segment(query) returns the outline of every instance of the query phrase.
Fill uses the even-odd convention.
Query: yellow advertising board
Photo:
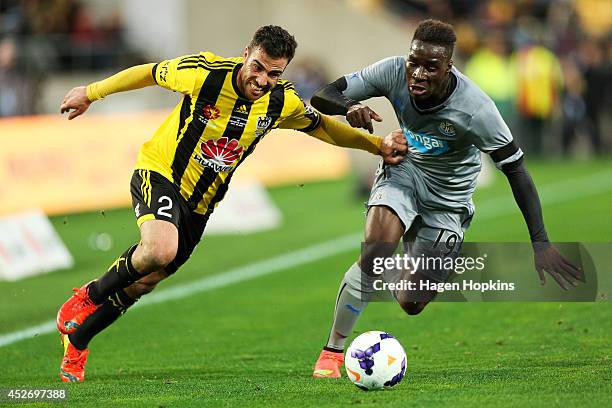
[[[25,209],[40,208],[48,214],[59,214],[92,210],[99,210],[130,205],[129,183],[140,145],[151,137],[168,112],[139,113],[104,115],[85,115],[71,121],[59,115],[0,119],[0,215]],[[341,177],[347,173],[349,166],[347,154],[343,149],[331,146],[295,131],[276,130],[267,135],[259,145],[256,151],[237,171],[232,183],[239,183],[247,179],[258,179],[267,186]]]

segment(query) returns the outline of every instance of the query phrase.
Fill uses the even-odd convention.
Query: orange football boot
[[[60,368],[60,377],[63,382],[83,382],[85,374],[84,371],[84,366],[87,360],[89,349],[81,350],[76,349],[69,341],[68,335],[64,334],[60,334],[62,344],[64,348],[64,356]]]
[[[313,377],[318,378],[337,378],[341,377],[340,369],[344,360],[344,354],[341,352],[333,352],[325,350],[322,350],[319,356],[314,368]]]
[[[62,305],[57,314],[56,324],[59,331],[64,334],[69,334],[75,331],[84,321],[91,314],[99,307],[93,303],[89,296],[86,288],[89,283],[79,289],[73,288],[74,294]]]

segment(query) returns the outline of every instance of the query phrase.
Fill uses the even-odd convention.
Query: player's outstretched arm
[[[71,89],[64,98],[60,107],[60,113],[70,112],[68,118],[70,120],[84,113],[89,107],[92,102],[102,99],[107,96],[114,93],[137,89],[148,86],[154,85],[155,81],[152,74],[152,70],[155,64],[145,64],[129,68],[101,81],[93,83],[87,86],[81,86]]]
[[[525,166],[522,157],[517,160],[502,166],[502,170],[507,177],[515,199],[522,213],[528,228],[534,251],[534,261],[542,286],[545,282],[545,272],[552,276],[563,289],[567,290],[569,285],[576,286],[578,281],[585,281],[581,270],[563,257],[556,248],[549,241],[544,225],[541,206],[537,191],[532,179]]]
[[[383,138],[376,135],[371,135],[360,131],[349,126],[326,115],[321,115],[321,123],[313,130],[306,133],[328,143],[338,146],[361,149],[383,157],[385,163],[392,164],[399,164],[405,157],[407,149],[407,142],[401,130],[396,130]]]
[[[349,98],[342,93],[347,87],[346,77],[342,77],[337,80],[323,87],[316,92],[311,99],[311,105],[321,112],[330,115],[340,115],[345,116],[350,125],[357,128],[362,128],[367,130],[373,134],[373,129],[372,120],[382,122],[383,118],[369,107],[361,104],[360,102]]]

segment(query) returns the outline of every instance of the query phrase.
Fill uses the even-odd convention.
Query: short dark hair
[[[433,19],[428,19],[420,22],[413,36],[413,40],[418,40],[447,48],[449,53],[449,57],[452,56],[454,45],[457,39],[452,25]]]
[[[292,35],[280,26],[270,25],[259,27],[255,33],[248,47],[250,51],[257,47],[261,47],[269,56],[275,59],[282,58],[287,58],[290,62],[293,58],[297,47],[297,43],[293,35]]]

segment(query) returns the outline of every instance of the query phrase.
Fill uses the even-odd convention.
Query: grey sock
[[[372,293],[370,278],[362,286],[362,275],[360,267],[355,263],[348,269],[341,282],[336,301],[333,323],[327,343],[325,348],[340,351],[344,349],[346,338],[350,335],[357,320],[362,312],[368,304],[368,301]]]

